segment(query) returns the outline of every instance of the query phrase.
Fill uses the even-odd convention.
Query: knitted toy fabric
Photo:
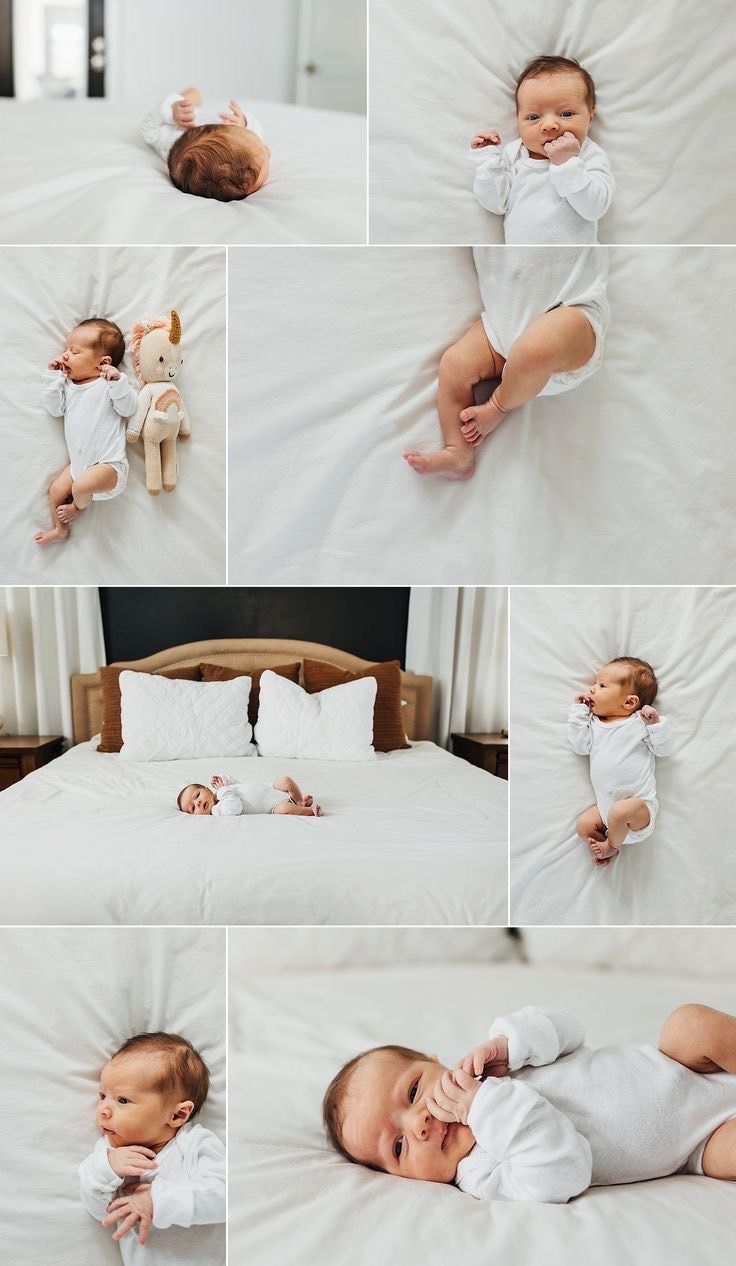
[[[180,348],[181,338],[181,322],[178,313],[172,308],[170,319],[156,318],[134,324],[132,334],[132,353],[134,366],[141,389],[136,415],[128,424],[126,436],[131,444],[143,436],[147,490],[152,495],[158,495],[161,491],[172,492],[176,486],[178,469],[176,450],[177,435],[183,439],[191,435],[189,418],[181,396],[173,381],[183,362]]]

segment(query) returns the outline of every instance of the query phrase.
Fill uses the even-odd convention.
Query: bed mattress
[[[97,752],[95,739],[76,747],[0,795],[0,831],[5,865],[0,923],[197,924],[277,923],[282,924],[502,924],[507,918],[507,784],[426,741],[366,762],[292,761],[257,758],[140,763]],[[187,782],[206,782],[215,771],[239,780],[268,782],[288,774],[323,805],[324,817],[249,816],[213,819],[187,816],[176,810],[176,795]]]

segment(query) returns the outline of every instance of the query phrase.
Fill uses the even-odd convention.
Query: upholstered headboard
[[[348,670],[359,671],[370,666],[371,662],[336,648],[303,641],[276,639],[225,639],[198,642],[170,648],[139,660],[126,662],[117,661],[116,665],[153,674],[174,667],[188,666],[208,662],[245,670],[311,659],[320,660]],[[74,674],[71,679],[74,743],[85,742],[100,731],[102,694],[99,673]],[[431,723],[432,677],[401,672],[404,726],[408,738],[416,740],[430,738]]]

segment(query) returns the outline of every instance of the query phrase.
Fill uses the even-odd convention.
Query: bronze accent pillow
[[[284,664],[267,665],[259,669],[236,669],[223,665],[204,663],[199,664],[203,681],[225,681],[248,675],[251,679],[251,687],[248,708],[248,719],[253,727],[257,722],[261,675],[267,668],[279,675],[286,678],[295,683],[299,681],[300,663]]]
[[[371,676],[377,679],[378,686],[374,707],[374,724],[373,745],[375,750],[385,752],[409,747],[404,730],[401,701],[401,673],[399,660],[373,665],[362,671],[354,672],[320,661],[305,659],[303,665],[305,687],[310,694],[332,687]]]
[[[112,665],[100,668],[100,676],[102,692],[102,715],[100,741],[97,750],[102,753],[119,752],[122,746],[121,697],[119,678],[122,671],[126,670],[125,666]],[[199,665],[175,667],[153,675],[157,675],[172,679],[179,679],[197,681],[201,680]]]

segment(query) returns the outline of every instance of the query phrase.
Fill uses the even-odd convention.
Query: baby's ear
[[[192,1101],[184,1101],[176,1105],[171,1116],[171,1123],[174,1128],[178,1128],[186,1122],[190,1117],[194,1109],[194,1105]]]
[[[630,711],[633,712],[640,708],[640,701],[638,696],[631,694],[624,701],[624,707]]]
[[[110,355],[106,355],[101,357],[98,363],[101,366],[108,365],[112,365],[112,359]]]

